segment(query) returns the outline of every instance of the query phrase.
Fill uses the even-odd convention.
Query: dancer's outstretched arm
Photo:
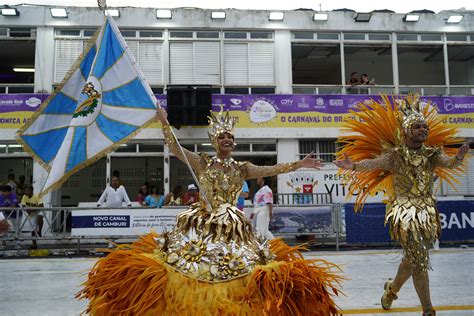
[[[434,163],[435,167],[454,168],[458,167],[462,162],[465,156],[469,150],[471,142],[473,141],[469,140],[460,147],[457,152],[455,156],[451,157],[452,156],[448,156],[441,152],[435,156]]]
[[[320,169],[324,164],[318,159],[312,158],[313,152],[305,156],[302,160],[289,163],[281,163],[271,166],[258,166],[251,163],[247,161],[243,166],[244,173],[246,179],[255,179],[255,178],[272,176],[293,171],[294,171],[300,168],[307,168]]]
[[[387,152],[376,158],[370,159],[365,159],[358,162],[354,162],[350,159],[346,153],[344,153],[344,160],[337,160],[333,162],[337,167],[348,170],[362,171],[362,172],[366,171],[370,171],[376,169],[382,169],[389,170],[392,163],[392,152]]]

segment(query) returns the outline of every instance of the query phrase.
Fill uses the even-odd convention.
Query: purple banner
[[[0,113],[16,112],[21,111],[30,111],[34,112],[38,109],[40,105],[49,95],[45,94],[0,94]]]
[[[256,102],[271,105],[278,113],[313,112],[317,112],[339,114],[347,113],[350,109],[354,109],[358,103],[363,103],[370,104],[371,100],[379,101],[381,99],[379,95],[281,95],[274,94],[270,95],[221,95],[217,94],[212,96],[213,109],[218,111],[219,105],[223,105],[225,110],[238,111],[249,111]],[[19,111],[35,111],[39,106],[49,95],[42,94],[0,94],[0,113],[14,112]],[[421,97],[421,102],[426,102],[430,101],[438,107],[440,114],[451,114],[474,113],[474,96],[446,96],[444,97]],[[156,95],[158,101],[161,106],[166,107],[166,95]]]

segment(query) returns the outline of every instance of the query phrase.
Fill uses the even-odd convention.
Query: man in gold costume
[[[237,162],[230,156],[235,147],[233,130],[235,121],[228,113],[211,114],[209,136],[216,151],[215,157],[188,151],[180,146],[171,129],[164,110],[158,108],[156,117],[161,122],[165,140],[171,151],[177,158],[191,166],[195,173],[200,190],[200,199],[177,216],[177,224],[173,230],[159,235],[153,232],[131,245],[120,246],[106,257],[99,260],[90,273],[83,290],[76,297],[90,299],[88,312],[95,315],[107,315],[112,312],[122,315],[312,315],[325,316],[339,314],[331,296],[338,293],[337,286],[341,278],[332,271],[338,267],[322,260],[305,260],[297,247],[293,248],[278,239],[269,241],[260,239],[253,235],[250,223],[236,205],[244,180],[280,174],[302,168],[319,168],[322,164],[308,155],[303,160],[271,166],[256,166],[249,162]]]
[[[372,190],[389,188],[389,201],[387,202],[385,222],[389,224],[391,237],[400,242],[404,252],[403,257],[394,280],[390,279],[385,285],[385,291],[381,299],[382,307],[387,310],[391,308],[393,300],[397,299],[397,294],[405,282],[411,277],[423,309],[423,315],[435,315],[430,296],[428,271],[430,267],[428,250],[439,236],[441,228],[433,190],[435,171],[444,168],[454,169],[460,166],[469,148],[469,142],[465,143],[459,148],[454,156],[445,155],[441,146],[429,146],[425,144],[429,137],[430,125],[442,123],[436,117],[436,109],[423,109],[418,99],[398,100],[398,104],[393,107],[387,97],[385,105],[359,106],[359,118],[363,118],[364,123],[352,121],[347,124],[348,129],[362,131],[362,135],[354,136],[346,136],[340,139],[346,145],[339,155],[341,159],[334,162],[353,177],[359,189],[364,187]],[[373,137],[374,132],[380,137],[378,142],[371,142],[379,145],[379,154],[366,146]],[[375,157],[355,162],[349,157],[359,158],[362,150]],[[386,183],[375,182],[387,176],[392,175]],[[374,182],[367,180],[373,176]]]

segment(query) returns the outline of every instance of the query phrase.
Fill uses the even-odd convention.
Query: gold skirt
[[[158,234],[152,233],[144,236],[131,245],[122,245],[97,262],[90,272],[82,290],[76,294],[76,298],[89,300],[89,306],[85,312],[95,315],[276,315],[336,315],[340,313],[332,297],[339,294],[339,287],[342,277],[338,274],[339,268],[334,264],[318,259],[305,260],[300,251],[302,247],[290,247],[281,240],[277,239],[270,241],[270,250],[275,257],[272,261],[264,265],[257,265],[250,273],[229,281],[214,283],[205,282],[181,273],[161,259],[157,246]]]

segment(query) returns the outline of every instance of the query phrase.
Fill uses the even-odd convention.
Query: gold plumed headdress
[[[209,123],[209,128],[208,135],[211,141],[214,148],[218,149],[217,140],[220,134],[227,133],[233,136],[234,134],[235,119],[229,115],[229,112],[227,111],[223,115],[223,107],[221,104],[221,110],[216,116],[212,111],[209,117],[208,115]]]
[[[411,135],[411,129],[414,123],[421,122],[426,122],[426,118],[423,114],[423,110],[418,96],[411,95],[400,101],[399,106],[399,114],[398,118],[400,122],[400,124],[404,131],[407,135]]]

